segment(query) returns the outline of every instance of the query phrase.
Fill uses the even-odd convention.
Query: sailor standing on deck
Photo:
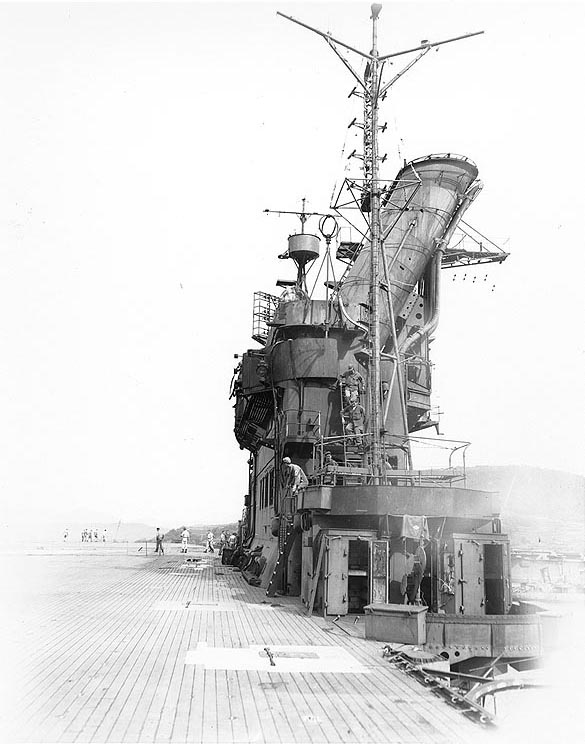
[[[155,538],[156,544],[155,553],[160,555],[164,555],[164,549],[163,545],[164,535],[157,526]]]
[[[181,548],[181,553],[187,553],[188,547],[188,541],[190,537],[190,532],[185,526],[181,534],[182,545]]]
[[[209,552],[214,553],[214,535],[212,531],[207,532],[207,540],[206,547],[203,552]]]

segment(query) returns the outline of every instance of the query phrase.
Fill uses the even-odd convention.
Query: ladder
[[[346,424],[342,411],[345,406],[344,395],[344,390],[345,386],[340,381],[339,385],[340,397],[340,413],[341,425],[343,440],[342,438],[343,448],[343,463],[346,467],[347,463],[347,453]]]
[[[266,591],[266,595],[273,598],[281,585],[288,559],[298,533],[293,528],[293,521],[282,514],[279,532],[279,555],[273,573]]]
[[[343,439],[342,438],[343,454],[343,465],[346,467],[362,467],[366,466],[365,444],[365,440],[357,435],[352,438],[346,431],[346,422],[342,412],[349,401],[344,397],[345,389],[345,384],[340,381],[339,385],[340,397],[340,415]],[[358,393],[357,402],[361,406],[361,395]],[[351,439],[352,444],[348,443]]]

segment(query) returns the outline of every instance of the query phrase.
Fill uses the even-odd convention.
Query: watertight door
[[[326,548],[325,593],[325,614],[334,615],[345,615],[348,611],[348,564],[349,542],[348,538],[339,536],[328,536]]]
[[[389,555],[388,546],[388,541],[384,540],[375,540],[370,543],[371,548],[370,555],[370,578],[371,582],[370,589],[370,603],[387,603],[388,599],[388,559]]]
[[[455,535],[456,556],[455,560],[457,583],[457,609],[460,614],[479,615],[485,614],[485,595],[483,561],[483,546],[475,539],[465,539]]]

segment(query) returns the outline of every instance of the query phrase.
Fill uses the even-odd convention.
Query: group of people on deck
[[[219,543],[219,555],[221,555],[225,546],[235,550],[238,540],[236,532],[229,534],[228,530],[223,530],[220,536]],[[155,553],[159,555],[164,555],[164,544],[165,536],[159,527],[157,527],[155,537]],[[185,554],[188,552],[188,546],[191,534],[187,527],[184,527],[180,535],[181,539],[181,547],[179,552]],[[204,552],[215,553],[215,537],[213,531],[209,530],[206,536]]]
[[[237,546],[237,535],[234,531],[230,534],[227,530],[221,531],[219,546],[219,555],[222,555],[224,549],[227,548],[234,551]]]
[[[101,534],[101,539],[97,529],[84,529],[81,533],[81,542],[98,542],[100,541],[105,543],[107,539],[107,528],[104,528]],[[67,528],[64,533],[64,541],[67,541],[69,533]]]

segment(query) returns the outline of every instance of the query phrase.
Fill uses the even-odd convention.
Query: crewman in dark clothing
[[[348,434],[364,435],[365,417],[365,410],[360,404],[354,402],[344,407],[341,412],[344,423],[344,429],[347,435]],[[357,442],[361,441],[361,437],[359,437]]]
[[[160,555],[164,555],[164,545],[163,547],[164,534],[159,530],[161,529],[157,527],[155,538],[156,544],[155,553]]]
[[[324,457],[323,466],[324,475],[323,478],[323,483],[326,485],[335,485],[336,481],[337,474],[338,464],[333,458],[331,452],[326,452]]]

